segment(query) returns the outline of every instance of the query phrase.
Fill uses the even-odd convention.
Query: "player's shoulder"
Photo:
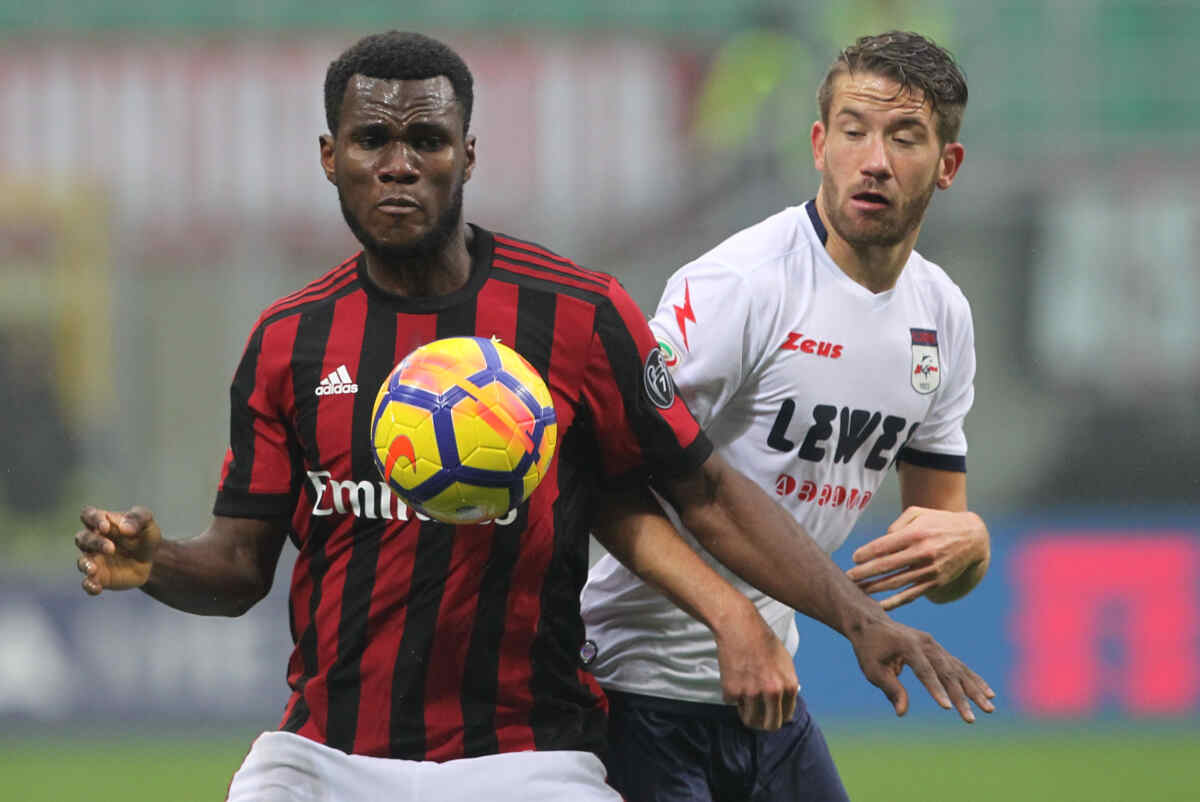
[[[312,310],[316,306],[331,302],[344,295],[357,289],[360,285],[358,270],[360,251],[295,291],[279,298],[263,310],[256,324],[256,329],[286,318]]]
[[[786,208],[733,234],[677,271],[673,279],[707,276],[735,283],[752,292],[756,290],[766,292],[770,288],[781,284],[796,285],[797,273],[813,270],[813,240],[807,228],[808,224],[802,205]]]
[[[970,316],[970,303],[964,291],[942,266],[926,258],[918,252],[914,250],[905,269],[927,303],[931,303],[941,308],[954,317]]]
[[[754,224],[742,229],[728,237],[697,260],[724,264],[748,271],[755,271],[783,266],[797,257],[805,255],[810,249],[810,240],[805,236],[803,207],[788,207]]]
[[[610,296],[619,283],[611,274],[598,270],[583,267],[574,261],[539,243],[500,232],[488,232],[493,240],[493,267],[506,272],[518,283],[533,283],[546,288],[559,290],[573,294],[590,293],[605,297]]]

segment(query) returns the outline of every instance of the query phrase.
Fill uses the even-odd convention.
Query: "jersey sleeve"
[[[947,352],[942,358],[946,379],[938,389],[928,415],[897,455],[897,460],[923,467],[965,472],[967,444],[963,422],[973,403],[976,365],[973,326],[969,305],[964,296],[960,296],[960,308],[947,327]]]
[[[768,274],[740,271],[718,263],[694,262],[677,271],[668,282],[650,326],[661,345],[665,346],[672,374],[689,407],[701,425],[707,427],[720,413],[761,361],[767,336],[775,321],[775,295],[781,288],[761,286]]]
[[[582,394],[591,416],[600,453],[601,473],[609,484],[621,484],[649,476],[677,476],[697,469],[712,452],[712,446],[676,389],[662,353],[642,313],[621,285],[613,279],[608,300],[598,308],[584,378]]]
[[[250,337],[231,385],[230,441],[224,461],[213,513],[219,516],[271,519],[290,517],[295,508],[299,487],[298,449],[293,430],[287,423],[285,395],[290,392],[289,371],[285,358],[271,358],[273,341],[286,333],[265,329],[261,322]]]

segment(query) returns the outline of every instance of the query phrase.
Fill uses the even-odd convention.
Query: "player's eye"
[[[438,136],[422,136],[415,140],[414,144],[418,149],[426,151],[434,151],[440,149],[444,144],[444,140]]]
[[[408,129],[405,138],[413,148],[425,152],[433,152],[446,147],[449,141],[447,134],[441,126],[425,123],[416,123]]]
[[[385,145],[389,139],[387,131],[381,127],[371,126],[355,132],[353,139],[356,144],[365,149],[376,149]]]

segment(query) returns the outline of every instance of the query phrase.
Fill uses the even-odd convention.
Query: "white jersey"
[[[965,471],[966,441],[962,424],[972,402],[975,363],[971,315],[966,297],[941,268],[913,252],[893,289],[875,294],[850,279],[825,251],[826,231],[812,202],[788,209],[736,234],[671,276],[651,324],[684,399],[723,457],[777,499],[828,553],[841,546],[897,457],[921,466]],[[582,597],[587,636],[597,649],[589,667],[604,687],[653,696],[713,703],[722,703],[716,648],[710,631],[609,556],[593,566]],[[792,610],[739,579],[702,550],[669,508],[673,523],[718,572],[748,596],[793,655],[799,643]]]

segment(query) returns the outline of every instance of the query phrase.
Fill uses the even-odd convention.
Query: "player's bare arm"
[[[239,616],[268,593],[286,533],[282,523],[245,518],[215,517],[206,532],[187,540],[165,540],[151,510],[139,505],[121,513],[87,506],[80,515],[85,528],[74,535],[80,553],[76,566],[84,576],[82,587],[89,594],[98,595],[104,591],[138,588],[173,608],[204,615]]]
[[[754,729],[775,730],[791,719],[795,710],[798,681],[790,654],[748,599],[712,569],[678,534],[648,489],[638,494],[628,493],[606,499],[594,535],[624,565],[713,632],[725,702],[736,705],[742,723]]]
[[[893,609],[923,596],[937,603],[946,603],[963,597],[981,581],[990,563],[990,536],[982,518],[967,509],[966,475],[961,472],[940,470],[900,463],[898,470],[904,511],[889,527],[886,533],[857,549],[852,556],[856,564],[847,574],[867,593],[897,591],[880,601],[885,609]]]
[[[897,676],[907,664],[942,708],[956,708],[964,721],[974,722],[971,702],[986,712],[992,712],[994,692],[984,680],[925,633],[893,621],[878,603],[862,592],[792,518],[760,488],[714,453],[697,472],[664,482],[670,501],[679,509],[684,524],[714,556],[748,582],[804,614],[830,626],[850,640],[864,675],[888,697],[899,716],[908,711],[908,697]]]

